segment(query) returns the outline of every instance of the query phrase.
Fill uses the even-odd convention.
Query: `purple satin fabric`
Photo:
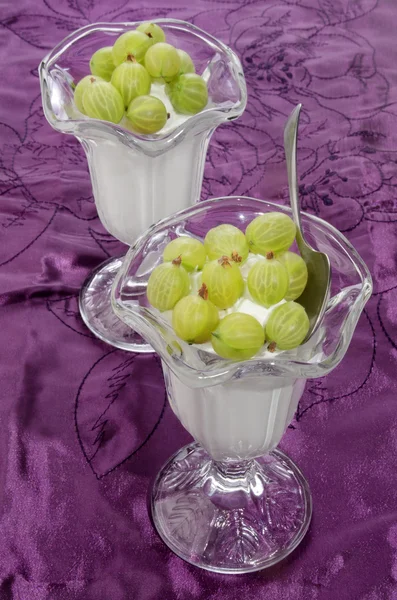
[[[197,0],[189,5],[181,0],[133,2],[96,0],[5,0],[1,3],[0,40],[0,383],[0,600],[231,600],[250,597],[259,600],[397,600],[397,417],[395,361],[397,353],[397,101],[396,0]],[[303,208],[340,228],[363,256],[374,276],[374,294],[362,316],[344,362],[328,376],[308,383],[295,419],[280,444],[305,472],[313,494],[314,515],[308,536],[292,556],[273,569],[256,574],[230,577],[211,574],[187,565],[169,551],[154,533],[147,511],[147,493],[151,480],[167,457],[190,440],[166,403],[161,369],[155,356],[137,356],[112,349],[93,337],[80,320],[76,298],[85,276],[100,262],[125,250],[103,229],[97,217],[84,153],[74,138],[54,132],[43,118],[37,67],[46,52],[72,30],[94,21],[125,21],[166,16],[189,20],[231,45],[242,58],[250,97],[245,115],[235,123],[221,127],[211,139],[202,198],[238,194],[287,202],[287,182],[282,143],[282,127],[293,106],[302,101],[299,159]]]

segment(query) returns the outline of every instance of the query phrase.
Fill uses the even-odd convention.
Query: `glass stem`
[[[245,507],[249,496],[249,491],[253,476],[252,474],[253,460],[244,460],[239,462],[213,461],[210,473],[206,483],[206,493],[213,503],[219,507],[225,509],[236,509]]]
[[[213,461],[214,468],[218,473],[219,477],[230,485],[231,487],[240,486],[242,481],[246,479],[254,461],[252,460],[243,460],[238,462],[232,461],[233,462],[225,461]]]

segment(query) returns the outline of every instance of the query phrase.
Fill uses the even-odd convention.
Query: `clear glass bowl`
[[[112,45],[121,33],[136,28],[140,23],[103,23],[86,26],[69,35],[44,58],[39,69],[44,113],[51,126],[58,131],[76,136],[86,152],[98,215],[107,231],[119,240],[129,245],[133,244],[139,235],[155,222],[197,202],[200,198],[207,147],[213,132],[221,123],[235,119],[244,111],[247,98],[245,81],[240,62],[235,53],[224,44],[191,24],[173,19],[153,20],[162,27],[170,43],[190,53],[198,72],[207,80],[210,100],[207,109],[181,122],[174,114],[161,132],[150,136],[141,136],[128,130],[128,123],[125,119],[118,125],[86,117],[79,112],[73,103],[73,85],[89,73],[89,61],[93,53],[101,47]],[[122,262],[114,258],[95,271],[84,284],[80,298],[80,308],[83,319],[91,330],[103,340],[123,349],[138,351],[152,351],[132,330],[123,326],[110,309],[110,291],[114,276]]]
[[[315,216],[302,214],[302,222],[306,238],[313,247],[329,255],[332,271],[331,295],[322,324],[313,337],[297,349],[273,354],[267,351],[245,362],[232,362],[179,339],[160,312],[150,307],[146,295],[147,281],[154,267],[160,263],[165,244],[176,237],[188,235],[203,239],[210,228],[222,223],[230,223],[243,230],[260,213],[276,210],[290,214],[290,209],[273,203],[244,197],[232,197],[206,201],[162,221],[145,233],[129,251],[116,278],[112,292],[112,305],[119,318],[142,335],[161,357],[169,400],[173,411],[196,441],[173,456],[157,476],[152,495],[152,512],[155,525],[164,542],[182,558],[200,567],[218,572],[235,573],[255,571],[276,563],[292,551],[302,539],[309,525],[311,514],[311,499],[308,485],[297,466],[276,447],[292,418],[304,389],[306,379],[325,376],[341,361],[348,347],[358,319],[372,291],[371,277],[365,264],[346,238],[333,227]]]

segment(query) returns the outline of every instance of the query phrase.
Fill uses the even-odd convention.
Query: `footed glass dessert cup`
[[[74,135],[81,143],[86,153],[98,215],[105,229],[118,240],[130,246],[155,222],[199,201],[207,148],[212,134],[218,125],[241,116],[246,104],[246,85],[240,61],[234,52],[224,44],[193,25],[179,20],[162,19],[151,21],[162,27],[169,43],[188,52],[192,58],[197,72],[206,80],[209,92],[209,103],[203,111],[193,116],[172,115],[163,130],[150,136],[141,136],[127,129],[128,123],[124,119],[118,125],[86,117],[77,110],[73,102],[73,85],[89,73],[89,61],[93,53],[101,47],[112,45],[123,32],[136,28],[140,22],[124,23],[103,23],[86,26],[72,33],[50,52],[42,62],[39,68],[44,112],[51,126],[60,132]],[[95,335],[116,347],[137,352],[152,352],[151,347],[129,327],[119,320],[111,309],[110,292],[115,275],[123,262],[120,258],[114,258],[99,266],[84,283],[80,295],[80,312],[85,323]]]
[[[129,251],[117,275],[112,292],[112,305],[118,316],[147,340],[161,357],[169,401],[174,412],[195,441],[182,449],[166,463],[158,475],[153,487],[151,505],[154,524],[163,541],[181,558],[204,569],[231,574],[256,571],[277,563],[297,547],[308,529],[312,508],[309,486],[297,466],[277,446],[293,417],[305,386],[305,379],[324,376],[340,363],[348,347],[360,314],[372,291],[371,277],[365,264],[346,238],[333,227],[315,216],[302,213],[303,229],[309,243],[329,256],[332,269],[331,294],[323,321],[313,337],[296,349],[272,354],[266,350],[249,360],[240,363],[226,360],[196,345],[190,345],[177,337],[169,323],[159,311],[150,307],[146,295],[147,281],[154,267],[160,263],[164,248],[173,238],[189,235],[202,240],[210,228],[228,222],[243,230],[258,214],[276,210],[290,214],[290,209],[269,202],[243,197],[232,197],[206,201],[160,222],[141,237]]]

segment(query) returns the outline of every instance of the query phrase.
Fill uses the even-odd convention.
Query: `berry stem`
[[[231,265],[230,260],[228,256],[222,256],[218,261],[221,266],[225,268],[226,267],[231,267]]]
[[[182,261],[182,257],[180,254],[179,256],[172,260],[172,264],[176,266],[180,266]]]
[[[233,261],[237,263],[241,263],[242,262],[242,258],[238,253],[237,251],[233,251],[231,256]]]
[[[270,251],[266,253],[266,259],[270,260],[274,258],[274,253],[271,251]]]
[[[203,283],[198,291],[198,295],[205,300],[208,300],[208,288],[206,284],[204,283]]]

